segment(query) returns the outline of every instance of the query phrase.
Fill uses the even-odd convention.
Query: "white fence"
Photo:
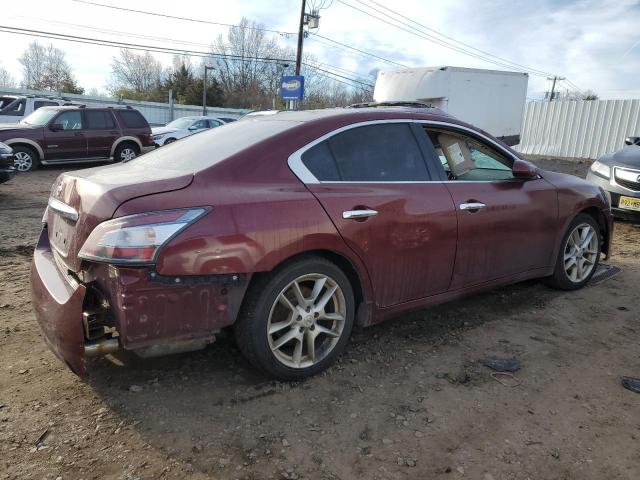
[[[193,116],[202,115],[202,106],[190,105],[173,104],[173,113],[169,103],[150,102],[106,97],[94,97],[83,95],[38,91],[26,89],[22,89],[6,88],[4,87],[0,89],[0,94],[11,95],[29,95],[62,98],[73,102],[82,103],[89,105],[129,105],[139,110],[151,125],[164,125],[173,119],[185,116]],[[214,116],[238,118],[245,114],[251,110],[213,107],[207,107],[207,114]]]
[[[640,135],[640,99],[632,100],[557,101],[536,101],[526,103],[521,142],[516,148],[521,152],[526,154],[556,157],[595,159],[603,154],[613,152],[621,148],[627,136]]]

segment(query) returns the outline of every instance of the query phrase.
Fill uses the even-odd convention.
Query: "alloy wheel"
[[[288,367],[298,369],[311,367],[324,359],[335,347],[339,341],[344,329],[346,316],[346,303],[344,294],[336,281],[324,274],[313,273],[300,276],[291,282],[280,292],[271,308],[267,325],[268,344],[274,356],[279,362]]]
[[[25,172],[31,170],[33,166],[33,160],[31,155],[25,152],[16,152],[14,155],[14,164],[17,170],[21,172]]]
[[[120,156],[121,161],[125,161],[123,162],[129,161],[135,158],[136,156],[136,151],[131,148],[127,147],[122,150]]]
[[[598,234],[592,225],[586,223],[582,223],[575,227],[568,237],[565,247],[564,254],[564,268],[567,276],[573,283],[579,283],[588,278],[595,266],[598,254]]]

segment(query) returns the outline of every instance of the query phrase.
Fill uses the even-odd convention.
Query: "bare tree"
[[[12,88],[16,87],[16,82],[12,75],[3,67],[0,64],[0,87],[7,87]]]
[[[29,45],[18,60],[23,65],[23,79],[22,83],[23,87],[39,90],[63,91],[71,93],[82,93],[83,89],[78,87],[70,66],[66,61],[66,56],[65,52],[55,47],[51,44],[44,46],[35,41]]]
[[[283,63],[276,60],[294,58],[291,50],[280,46],[276,38],[267,36],[261,25],[243,18],[238,25],[230,28],[226,38],[220,34],[211,47],[212,54],[222,54],[230,57],[213,57],[209,60],[216,68],[215,74],[221,86],[225,99],[225,105],[249,108],[270,108],[277,81],[284,68]]]
[[[164,77],[163,65],[148,52],[144,54],[137,54],[130,50],[126,49],[121,49],[119,58],[114,57],[111,66],[111,81],[107,89],[113,94],[124,91],[128,91],[139,94],[147,93],[159,87]]]

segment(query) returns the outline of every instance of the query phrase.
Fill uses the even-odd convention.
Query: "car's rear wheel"
[[[570,224],[563,239],[556,263],[554,274],[548,279],[548,283],[553,287],[565,290],[573,290],[583,287],[591,279],[597,268],[599,260],[601,245],[601,236],[599,227],[594,218],[586,214],[579,214]]]
[[[257,367],[280,379],[287,380],[301,379],[315,374],[327,368],[343,350],[352,330],[354,318],[354,300],[352,287],[344,273],[334,264],[320,257],[310,257],[284,266],[272,274],[258,279],[252,286],[245,299],[241,313],[234,329],[238,346],[247,359]]]
[[[114,155],[114,160],[118,162],[124,162],[132,160],[138,156],[138,149],[131,143],[122,143],[117,146]]]
[[[39,159],[37,154],[32,148],[25,146],[20,145],[18,146],[12,146],[14,154],[14,165],[19,172],[25,172],[37,169],[39,165]]]

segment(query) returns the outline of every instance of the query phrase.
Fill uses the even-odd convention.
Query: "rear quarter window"
[[[130,128],[147,128],[149,127],[148,123],[144,117],[138,111],[132,110],[123,110],[118,112],[118,116],[125,127]]]

